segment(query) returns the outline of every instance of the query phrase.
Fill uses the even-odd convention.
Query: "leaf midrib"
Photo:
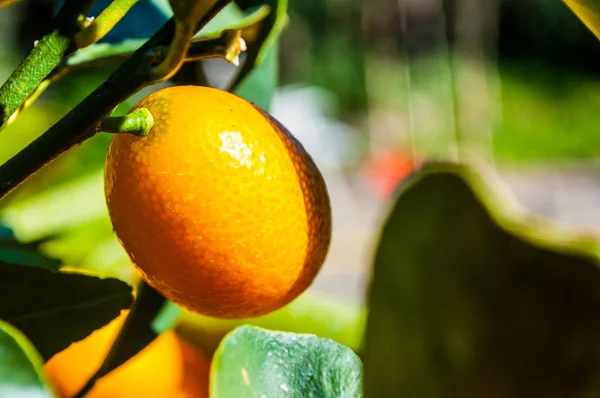
[[[101,298],[86,302],[68,305],[57,308],[53,308],[22,315],[19,315],[11,318],[7,318],[4,320],[10,323],[19,322],[25,321],[33,318],[40,317],[48,316],[58,312],[75,310],[93,306],[97,306],[107,301],[119,298],[123,296],[128,296],[128,294],[123,294],[114,294]]]

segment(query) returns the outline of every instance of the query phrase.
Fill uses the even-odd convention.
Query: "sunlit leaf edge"
[[[3,320],[0,320],[0,333],[4,333],[12,337],[22,350],[25,355],[31,363],[40,381],[45,387],[49,396],[58,396],[54,388],[43,371],[43,366],[44,362],[41,355],[37,351],[34,346],[21,331]]]
[[[398,188],[395,194],[396,199],[421,180],[432,174],[450,174],[455,175],[467,183],[489,214],[491,218],[499,227],[526,242],[535,246],[553,251],[558,251],[578,255],[591,256],[600,261],[600,236],[595,231],[567,226],[559,222],[533,214],[520,203],[509,187],[493,169],[481,162],[470,160],[461,162],[448,162],[444,161],[425,163],[411,174]]]

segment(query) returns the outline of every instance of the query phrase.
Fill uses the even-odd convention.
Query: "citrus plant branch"
[[[174,13],[175,27],[175,37],[171,43],[166,57],[157,65],[150,68],[150,73],[154,81],[161,81],[169,79],[180,69],[184,62],[193,37],[198,31],[196,27],[199,21],[209,13],[213,7],[219,3],[219,0],[170,0],[169,2]]]
[[[192,62],[212,58],[223,58],[235,65],[238,66],[240,53],[247,50],[247,43],[254,43],[257,39],[257,34],[265,18],[269,15],[270,7],[264,4],[238,24],[233,26],[228,30],[221,32],[221,37],[214,35],[197,37],[193,38],[187,54],[184,58],[184,62]],[[129,57],[145,41],[141,40],[131,40],[132,43],[124,42],[116,45],[112,44],[101,44],[102,49],[94,49],[88,53],[84,54],[85,50],[79,50],[67,58],[46,77],[15,113],[20,114],[24,109],[32,104],[46,88],[65,75],[74,70],[89,68],[112,62],[121,61]],[[155,59],[163,60],[169,49],[168,45],[156,50]],[[235,38],[236,30],[240,31],[241,38]]]
[[[94,43],[103,38],[106,34],[110,32],[115,25],[122,19],[132,6],[136,4],[139,0],[114,0],[101,12],[99,16],[92,21],[87,27],[75,34],[74,39],[76,48],[84,48]]]
[[[246,42],[242,37],[242,30],[227,30],[222,32],[221,36],[216,38],[196,40],[191,43],[188,52],[184,58],[184,62],[195,62],[201,60],[213,58],[222,58],[239,67],[239,55],[246,50]],[[121,52],[73,64],[64,62],[49,75],[21,105],[15,114],[19,114],[28,107],[53,83],[73,70],[89,68],[116,61],[121,61],[131,56],[131,52],[126,53]],[[153,56],[160,59],[168,52],[168,46],[158,47],[153,53]]]
[[[139,136],[146,136],[154,124],[154,120],[152,115],[148,109],[144,108],[140,108],[126,115],[120,116],[109,116],[103,119],[97,126],[96,132],[103,132],[115,134],[127,133]]]
[[[121,365],[142,350],[158,336],[151,328],[145,328],[142,330],[136,329],[136,325],[150,325],[165,305],[166,299],[144,281],[141,281],[138,286],[136,299],[119,332],[103,362],[99,368],[90,378],[78,393],[72,398],[81,398],[91,391],[95,385],[96,381]]]
[[[184,59],[185,62],[191,62],[211,58],[223,58],[234,65],[239,66],[239,55],[246,50],[246,43],[242,36],[241,30],[224,30],[219,38],[199,41],[192,43]]]
[[[85,15],[93,3],[93,0],[66,0],[54,19],[49,33],[40,39],[24,60],[15,70],[8,79],[0,88],[0,130],[16,117],[16,112],[39,85],[61,62],[68,53],[73,50],[72,39],[76,32],[80,30],[80,23],[85,19]]]
[[[213,54],[213,57],[226,57],[227,53],[238,55],[242,52],[246,50],[246,44],[248,40],[245,34],[245,28],[235,28],[223,31],[218,35],[193,39],[184,58],[184,62],[192,62],[207,58],[209,54]],[[117,61],[122,61],[131,56],[134,51],[124,51],[118,47],[113,51],[111,50],[105,51],[103,55],[90,59],[81,60],[69,58],[59,67],[54,70],[47,78],[53,82],[73,70],[90,68]],[[154,50],[153,56],[160,60],[167,54],[169,47],[163,46]]]
[[[69,113],[16,155],[0,166],[0,198],[2,198],[18,185],[42,167],[72,147],[81,143],[95,134],[97,124],[114,109],[117,105],[142,88],[154,82],[148,72],[148,55],[154,48],[169,45],[173,37],[174,31],[174,21],[172,17],[168,22],[134,53],[99,87],[74,108]],[[197,32],[232,0],[220,0],[201,20],[196,27]]]
[[[249,43],[247,55],[244,64],[240,69],[237,75],[231,82],[227,91],[235,91],[240,85],[255,66],[261,63],[264,59],[270,47],[273,43],[275,39],[285,27],[288,22],[287,5],[289,0],[266,0],[265,2],[270,6],[270,12],[265,17],[257,32],[255,32],[257,37]],[[241,8],[246,8],[247,6]]]
[[[156,66],[150,67],[149,72],[152,79],[156,81],[168,80],[170,78],[178,71],[183,63],[191,42],[191,40],[195,33],[193,27],[186,23],[175,19],[175,35],[173,40],[169,47],[166,57]]]
[[[59,66],[52,71],[34,90],[19,107],[8,121],[7,126],[24,110],[34,103],[47,88],[58,79],[66,74],[71,70],[68,70]]]

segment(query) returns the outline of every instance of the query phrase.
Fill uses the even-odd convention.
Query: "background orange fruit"
[[[159,398],[169,397],[178,398],[208,398],[209,384],[210,359],[171,330],[162,334],[137,355],[98,381],[93,389],[87,394],[86,398],[154,397]],[[101,365],[112,344],[125,318],[126,313],[81,341],[75,343],[53,357],[45,364],[44,368],[52,383],[63,397],[70,397],[77,393]]]
[[[155,123],[147,137],[115,135],[111,143],[106,163],[105,186],[107,203],[117,236],[150,285],[181,306],[205,315],[224,318],[247,318],[261,315],[282,307],[306,289],[316,276],[326,256],[331,234],[331,214],[329,198],[322,175],[299,142],[271,116],[240,97],[217,89],[194,86],[178,86],[157,91],[139,102],[134,109],[145,107],[152,113]]]

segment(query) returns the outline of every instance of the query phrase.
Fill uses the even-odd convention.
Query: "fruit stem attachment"
[[[154,123],[153,117],[150,111],[145,108],[139,108],[126,115],[120,116],[110,116],[103,118],[99,124],[97,125],[96,132],[103,132],[115,134],[124,134],[122,133],[132,134],[138,136],[145,136],[148,134]]]
[[[239,55],[248,49],[246,43],[243,37],[243,29],[224,30],[219,37],[213,38],[205,38],[193,41],[192,42],[186,55],[183,62],[193,62],[206,59],[215,58],[222,58],[236,66],[240,64]],[[8,122],[9,125],[22,111],[28,107],[53,83],[73,70],[78,69],[83,69],[99,65],[131,56],[131,53],[118,53],[110,54],[104,57],[78,63],[72,63],[64,62],[52,71],[48,76],[21,105],[13,114],[12,118]],[[168,51],[168,46],[163,46],[156,49],[149,57],[162,59],[161,54],[166,54]]]
[[[226,30],[217,38],[193,42],[189,49],[185,58],[185,62],[190,62],[212,58],[222,58],[236,66],[239,66],[239,55],[247,49],[246,43],[242,36],[242,30]]]
[[[136,4],[139,0],[113,0],[101,13],[82,30],[75,34],[74,41],[76,48],[80,49],[88,46],[98,41],[111,31],[116,24],[122,19],[132,6]]]

